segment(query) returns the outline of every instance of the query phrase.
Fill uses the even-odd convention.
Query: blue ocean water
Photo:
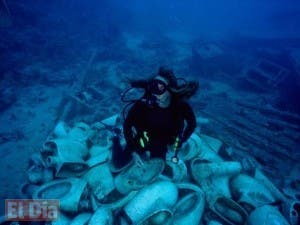
[[[31,156],[42,148],[45,141],[49,139],[57,123],[62,120],[71,127],[81,121],[91,125],[108,117],[122,112],[125,105],[121,100],[121,93],[129,87],[128,79],[146,78],[156,73],[161,65],[171,67],[177,76],[200,81],[200,88],[197,94],[189,100],[198,119],[198,132],[215,138],[222,141],[221,151],[224,157],[239,161],[248,159],[256,164],[279,189],[286,198],[300,201],[300,58],[300,2],[295,0],[229,1],[220,0],[206,1],[195,0],[181,1],[170,1],[105,0],[97,1],[67,0],[40,1],[0,0],[0,162],[1,168],[0,215],[4,215],[4,199],[21,197],[20,186],[28,182]],[[208,224],[209,220],[203,215],[202,224]],[[299,202],[294,209],[296,213],[300,212]],[[279,207],[281,213],[289,220],[288,215]],[[104,135],[100,140],[105,141],[108,137]]]

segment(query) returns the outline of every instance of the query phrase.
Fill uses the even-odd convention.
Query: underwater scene
[[[192,0],[183,1],[175,0],[153,1],[133,0],[51,0],[0,0],[0,224],[101,225],[300,225],[300,2],[295,0],[252,0],[236,1],[214,0],[210,1]]]

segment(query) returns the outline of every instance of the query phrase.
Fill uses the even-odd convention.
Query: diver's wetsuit
[[[196,121],[194,113],[189,104],[183,101],[172,101],[170,106],[167,108],[161,108],[155,105],[150,106],[146,103],[142,101],[137,101],[129,111],[127,116],[123,125],[123,130],[127,145],[124,151],[120,151],[119,149],[115,149],[113,160],[122,161],[128,161],[132,152],[142,153],[146,151],[150,151],[152,157],[159,157],[164,159],[166,155],[168,145],[174,144],[176,137],[180,137],[182,143],[188,139],[193,132],[196,126]],[[143,135],[146,130],[148,139],[149,137],[149,142],[145,144],[144,148],[140,145],[139,140]]]

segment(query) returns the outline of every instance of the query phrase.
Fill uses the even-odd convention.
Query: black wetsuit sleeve
[[[131,108],[128,113],[123,124],[123,129],[125,140],[126,140],[127,148],[132,149],[136,147],[137,145],[136,139],[134,135],[133,128],[137,129],[139,128],[140,118],[141,112],[142,111],[140,103],[135,103]]]
[[[181,141],[184,142],[189,138],[194,131],[196,127],[196,118],[194,113],[191,107],[188,103],[183,103],[183,111],[182,111],[184,119],[186,122],[186,126],[182,132]]]

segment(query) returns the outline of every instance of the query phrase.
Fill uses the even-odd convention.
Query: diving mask
[[[166,83],[159,79],[153,79],[149,84],[148,88],[151,93],[155,95],[161,95],[165,93],[167,91],[168,87]]]

